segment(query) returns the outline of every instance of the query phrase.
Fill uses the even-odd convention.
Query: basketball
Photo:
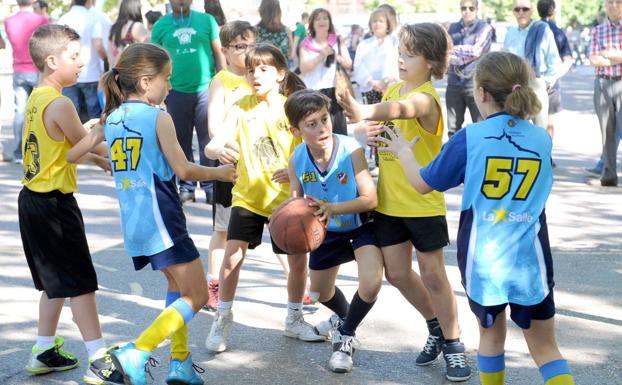
[[[324,224],[313,213],[318,209],[308,205],[314,201],[308,198],[291,198],[280,205],[274,210],[269,223],[269,229],[274,243],[281,249],[289,254],[297,254],[306,253],[314,250],[320,246],[324,239],[326,234],[326,229]]]

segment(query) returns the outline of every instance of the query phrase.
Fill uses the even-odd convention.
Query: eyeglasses
[[[253,44],[240,43],[238,44],[230,45],[227,47],[235,49],[238,53],[245,52],[249,50],[254,48],[256,46]]]
[[[471,12],[475,12],[476,8],[477,7],[471,6],[463,6],[460,8],[462,12],[468,11],[467,10]]]
[[[521,12],[526,13],[530,11],[532,9],[529,7],[514,7],[513,10],[515,13],[519,13]]]

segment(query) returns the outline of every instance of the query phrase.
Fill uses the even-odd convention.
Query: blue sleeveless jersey
[[[122,226],[126,251],[131,256],[151,256],[170,248],[178,242],[188,237],[184,216],[173,179],[174,173],[159,147],[156,130],[157,117],[160,109],[141,102],[127,101],[114,111],[107,117],[104,129],[118,197],[120,205]]]
[[[352,152],[361,147],[355,140],[346,136],[334,134],[335,146],[328,168],[325,172],[320,172],[315,163],[305,143],[300,144],[294,151],[294,165],[297,178],[302,187],[304,194],[328,202],[344,202],[352,200],[358,197],[358,193],[354,169],[351,156]],[[326,230],[336,232],[345,232],[357,228],[363,224],[360,214],[344,214],[340,215],[333,215]]]
[[[470,126],[453,137],[444,147],[438,157],[421,172],[423,179],[432,187],[443,191],[464,182],[464,188],[458,236],[458,260],[462,275],[462,282],[470,299],[484,306],[512,303],[529,306],[540,303],[548,294],[553,285],[552,261],[544,212],[545,204],[552,188],[553,179],[551,158],[552,142],[546,131],[523,120],[501,113],[490,117],[484,121]]]

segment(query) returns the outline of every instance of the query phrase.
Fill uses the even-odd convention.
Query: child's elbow
[[[377,196],[376,194],[370,194],[372,195],[368,196],[366,208],[366,211],[372,211],[376,209],[378,205],[378,201]]]

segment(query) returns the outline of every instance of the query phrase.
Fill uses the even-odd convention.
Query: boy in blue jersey
[[[285,111],[294,135],[303,139],[303,143],[297,147],[289,161],[290,192],[292,197],[308,196],[314,200],[313,206],[317,207],[316,215],[325,222],[328,230],[325,240],[318,249],[310,253],[309,265],[311,282],[310,295],[335,313],[330,320],[316,326],[319,333],[327,335],[332,332],[333,353],[329,361],[329,368],[335,372],[349,372],[352,368],[352,356],[359,343],[354,338],[356,329],[373,305],[381,286],[383,267],[382,256],[366,213],[374,209],[377,204],[376,190],[362,149],[354,139],[341,135],[333,134],[329,110],[330,100],[318,91],[302,90],[289,96],[285,105]],[[340,264],[356,260],[359,274],[359,287],[350,304],[335,283]]]
[[[544,207],[552,186],[551,139],[545,131],[525,120],[537,114],[541,106],[532,88],[533,73],[525,62],[512,53],[489,53],[481,59],[475,71],[474,98],[485,120],[469,126],[452,137],[435,159],[423,169],[413,156],[411,149],[419,138],[407,141],[399,131],[388,130],[389,139],[379,138],[389,146],[382,149],[397,155],[410,182],[417,191],[424,194],[434,190],[443,191],[464,183],[463,203],[458,234],[458,261],[469,304],[480,323],[480,339],[478,359],[482,385],[500,385],[505,383],[504,347],[506,331],[505,307],[509,304],[513,321],[522,329],[531,354],[539,368],[546,385],[574,385],[570,371],[557,346],[554,330],[553,267]]]

